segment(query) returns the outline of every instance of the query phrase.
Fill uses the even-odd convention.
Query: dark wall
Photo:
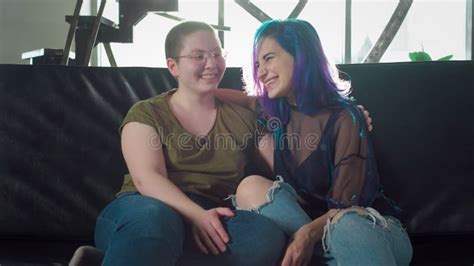
[[[474,64],[470,61],[453,62],[401,63],[383,64],[341,65],[341,70],[348,73],[352,80],[354,95],[370,112],[373,119],[375,128],[371,134],[375,142],[376,153],[380,175],[388,195],[392,196],[404,210],[409,231],[413,233],[425,233],[474,232],[474,118]]]

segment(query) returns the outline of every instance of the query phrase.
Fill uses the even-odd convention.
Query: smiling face
[[[168,68],[171,73],[178,81],[178,89],[182,88],[193,91],[197,93],[206,93],[217,89],[218,85],[222,78],[226,67],[224,57],[212,57],[211,54],[221,54],[221,49],[220,44],[213,32],[200,30],[189,34],[183,38],[181,44],[182,48],[178,55],[174,58],[168,58],[167,61]],[[198,55],[202,55],[200,60]],[[205,58],[202,60],[203,53]]]
[[[257,60],[256,64],[257,70],[257,78],[263,83],[264,87],[268,92],[268,96],[273,99],[279,97],[287,97],[290,103],[294,103],[294,95],[292,89],[292,79],[294,67],[294,57],[283,49],[276,40],[268,36],[261,41],[257,53]]]

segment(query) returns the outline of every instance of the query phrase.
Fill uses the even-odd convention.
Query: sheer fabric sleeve
[[[341,112],[335,122],[333,136],[333,161],[331,177],[331,187],[327,197],[330,208],[345,208],[353,206],[367,206],[370,202],[378,187],[378,175],[375,167],[375,163],[366,124],[362,114],[356,107],[351,107]]]

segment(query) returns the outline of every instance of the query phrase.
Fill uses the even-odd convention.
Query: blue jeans
[[[231,218],[224,218],[223,223],[230,237],[227,251],[218,255],[206,255],[199,251],[195,245],[190,234],[189,226],[185,224],[183,218],[173,209],[159,200],[136,193],[126,193],[113,201],[102,211],[97,220],[95,234],[96,247],[106,253],[102,265],[124,266],[167,265],[276,265],[280,258],[284,249],[286,239],[283,232],[268,218],[252,213],[244,211],[235,211],[235,216]],[[192,195],[189,197],[206,209],[216,207],[213,203],[202,197]]]
[[[355,211],[348,211],[334,223],[328,221],[324,229],[324,236],[315,246],[312,264],[344,265],[409,265],[412,255],[412,247],[407,233],[398,219],[390,216],[382,216],[375,210],[367,207],[368,215],[362,215]],[[284,231],[287,236],[292,236],[302,225],[312,222],[310,218],[298,204],[295,190],[281,179],[274,182],[272,187],[268,191],[267,196],[268,202],[259,207],[248,211],[260,214],[271,219]],[[233,202],[235,207],[239,210],[234,197]]]

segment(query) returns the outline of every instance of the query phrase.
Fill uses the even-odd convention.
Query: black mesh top
[[[294,109],[290,110],[290,118],[288,123],[273,130],[275,144],[274,161],[274,170],[276,175],[280,175],[290,184],[294,187],[300,197],[306,202],[303,206],[313,220],[332,208],[345,208],[354,206],[371,207],[377,210],[383,215],[390,215],[399,218],[400,210],[393,201],[384,196],[380,183],[372,145],[369,137],[365,118],[359,109],[351,102],[345,102],[336,107],[320,111],[314,115],[308,116]],[[269,120],[265,120],[268,126],[270,124]]]

